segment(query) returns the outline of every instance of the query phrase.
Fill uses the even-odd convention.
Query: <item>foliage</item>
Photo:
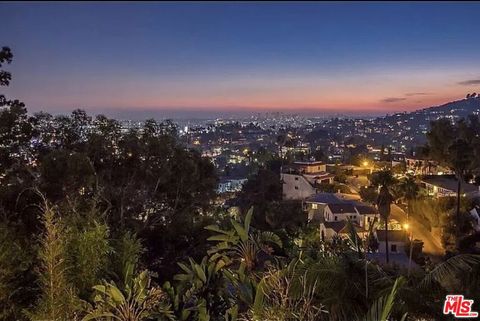
[[[23,319],[23,314],[22,310],[28,307],[37,294],[38,290],[33,282],[35,279],[33,268],[35,252],[28,248],[28,241],[22,237],[19,230],[14,226],[9,226],[0,222],[0,320],[19,320]]]
[[[166,295],[160,287],[152,286],[150,277],[147,271],[143,271],[134,277],[133,274],[133,266],[131,265],[126,268],[127,273],[124,279],[124,287],[120,288],[113,282],[104,282],[103,284],[94,286],[95,294],[93,306],[89,308],[88,314],[82,320],[82,321],[111,319],[121,321],[140,321],[154,318],[158,320],[172,320],[173,316],[168,303]]]
[[[403,270],[370,261],[367,254],[375,248],[372,228],[366,240],[360,238],[353,224],[348,223],[348,238],[336,238],[332,243],[321,241],[317,225],[308,225],[300,202],[282,201],[282,185],[278,170],[285,161],[281,146],[294,146],[296,142],[288,137],[297,135],[293,129],[283,130],[277,140],[280,158],[264,150],[247,152],[250,162],[257,157],[258,172],[251,176],[240,196],[239,209],[234,209],[231,216],[215,205],[216,174],[211,161],[183,145],[172,122],[148,120],[140,127],[123,130],[119,122],[101,115],[92,118],[85,111],[75,110],[69,115],[53,116],[42,112],[29,117],[24,103],[0,95],[0,182],[0,320],[139,320],[225,321],[248,320],[404,320],[406,311],[411,319],[441,320],[441,304],[446,293],[464,293],[468,298],[479,299],[479,273],[480,261],[476,255],[450,253],[442,262],[428,264],[406,275]],[[359,192],[363,199],[378,205],[383,218],[387,224],[393,197],[399,197],[408,203],[412,215],[423,215],[434,224],[444,224],[449,237],[457,231],[470,232],[468,222],[451,217],[456,200],[428,201],[419,198],[415,181],[409,177],[397,184],[390,171],[372,174],[372,186]],[[474,117],[451,126],[441,122],[432,126],[428,147],[432,158],[445,159],[446,164],[465,176],[474,174],[480,158],[479,149],[480,120]],[[362,159],[367,147],[359,136],[347,140],[350,156]],[[329,144],[329,134],[317,128],[307,135],[313,147]],[[12,61],[13,54],[7,47],[0,50],[0,68]],[[11,79],[10,73],[0,70],[0,86],[8,85]],[[336,179],[343,182],[343,173],[338,172]],[[470,207],[466,204],[461,206],[462,212]],[[313,156],[323,158],[322,152]]]
[[[60,220],[56,217],[54,208],[49,205],[46,201],[42,220],[45,230],[40,240],[39,261],[40,259],[39,274],[39,280],[42,293],[35,309],[29,314],[29,318],[33,320],[57,320],[61,321],[74,320],[77,313],[81,310],[81,306],[74,289],[67,278],[68,268],[66,259],[65,238],[65,228]]]
[[[68,232],[69,240],[67,240],[67,261],[70,268],[68,272],[69,277],[79,292],[79,296],[85,299],[89,297],[90,292],[93,286],[98,283],[105,274],[109,263],[108,257],[112,250],[110,244],[108,227],[104,224],[94,222],[89,225],[85,224],[84,228],[73,229]]]
[[[362,186],[360,189],[359,194],[363,201],[373,204],[375,204],[376,201],[378,196],[378,188],[371,186],[366,187]]]

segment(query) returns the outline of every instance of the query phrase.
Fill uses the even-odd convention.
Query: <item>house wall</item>
[[[316,190],[303,176],[299,175],[282,173],[281,178],[283,182],[283,200],[302,200],[315,194]]]
[[[327,206],[324,211],[325,221],[331,222],[338,221],[345,221],[350,218],[351,220],[357,222],[355,223],[360,224],[360,216],[357,212],[353,213],[348,213],[336,214],[332,213],[332,212],[328,206]]]
[[[322,238],[323,237],[325,241],[331,241],[337,233],[332,229],[330,228],[326,228],[322,222],[320,225],[320,238]]]
[[[390,241],[388,242],[390,250],[389,253],[405,253],[405,242],[396,242]],[[379,245],[378,252],[381,253],[386,253],[386,242],[382,241],[378,243],[380,244]],[[392,249],[392,245],[395,245],[397,249],[396,248],[396,252],[394,252],[390,249]]]
[[[326,164],[316,164],[314,165],[306,165],[302,166],[303,169],[306,174],[316,173],[321,172],[326,172]]]
[[[316,179],[319,176],[316,174],[304,174],[305,179],[306,179],[312,184],[316,184],[327,183],[332,184],[334,180],[334,178],[333,177],[329,177],[327,176],[322,178],[320,175],[320,178]]]
[[[377,214],[365,214],[361,215],[362,219],[360,221],[360,226],[366,228],[364,229],[368,229],[371,223],[374,221],[375,217],[379,217],[379,215]]]

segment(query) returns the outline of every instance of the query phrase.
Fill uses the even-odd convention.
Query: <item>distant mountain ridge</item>
[[[459,100],[446,103],[442,105],[430,107],[422,109],[424,111],[441,111],[445,112],[448,111],[455,110],[459,112],[463,111],[464,113],[469,114],[476,111],[480,108],[480,95],[475,97],[471,97]]]

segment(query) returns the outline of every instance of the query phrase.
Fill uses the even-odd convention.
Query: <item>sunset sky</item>
[[[80,107],[92,112],[117,115],[159,113],[181,113],[285,111],[314,114],[337,112],[354,113],[387,113],[428,107],[464,97],[467,92],[480,91],[480,3],[292,3],[179,3],[105,3],[100,5],[91,3],[0,3],[2,26],[0,30],[0,46],[10,46],[14,54],[14,62],[4,68],[14,73],[11,87],[3,90],[9,97],[22,99],[31,111],[67,112]]]

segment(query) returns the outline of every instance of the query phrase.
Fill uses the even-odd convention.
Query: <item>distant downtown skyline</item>
[[[374,115],[419,109],[462,98],[469,92],[480,91],[480,43],[478,39],[480,2],[381,3],[245,2],[224,3],[202,2],[179,3],[130,2],[108,3],[22,3],[0,2],[3,26],[0,30],[1,46],[9,46],[15,55],[13,63],[4,67],[14,75],[11,87],[2,90],[10,97],[23,100],[30,111],[67,112],[75,108],[83,108],[92,113],[102,113],[125,118],[132,115],[140,119],[147,117],[205,117],[230,114],[245,115],[258,112],[279,111],[309,115],[323,114]]]

